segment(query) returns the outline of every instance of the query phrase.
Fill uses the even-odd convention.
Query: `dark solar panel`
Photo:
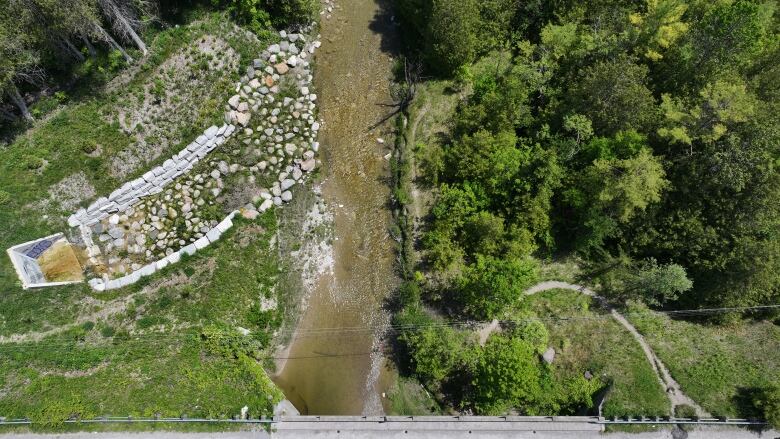
[[[52,241],[48,240],[44,240],[37,243],[30,249],[26,253],[27,256],[36,259],[47,249],[53,245]]]

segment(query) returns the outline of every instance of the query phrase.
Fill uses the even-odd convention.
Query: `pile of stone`
[[[324,0],[323,3],[323,7],[320,12],[320,15],[323,15],[326,19],[330,19],[332,16],[333,10],[335,6],[335,2],[332,0]]]
[[[226,125],[210,128],[194,142],[161,166],[126,184],[106,198],[101,198],[88,208],[80,210],[69,219],[69,225],[79,227],[93,265],[101,268],[102,278],[88,281],[94,289],[103,290],[124,287],[180,259],[182,254],[192,254],[214,242],[231,227],[234,215],[239,213],[246,218],[255,219],[259,213],[292,200],[292,187],[303,181],[306,174],[315,170],[319,163],[315,156],[320,146],[316,139],[321,124],[316,119],[316,95],[310,91],[312,80],[309,58],[321,44],[318,40],[307,42],[306,35],[281,32],[281,42],[272,45],[252,62],[225,106]],[[239,173],[228,181],[252,184],[260,177],[273,182],[268,189],[260,188],[250,203],[240,210],[232,212],[222,221],[213,217],[214,209],[204,209],[221,203],[220,195],[225,188],[224,175]],[[229,138],[233,139],[227,151],[220,151],[225,160],[205,156]],[[201,158],[197,173],[191,177],[186,175]]]
[[[108,266],[109,274],[127,272],[129,266],[133,269],[137,269],[137,263],[133,263],[130,256],[138,254],[147,259],[166,256],[173,252],[173,248],[180,248],[202,237],[212,228],[216,226],[217,221],[201,218],[199,210],[204,206],[213,205],[223,186],[219,172],[208,174],[199,173],[168,188],[156,198],[148,197],[133,207],[120,214],[114,214],[90,227],[92,233],[98,236],[98,240],[104,248],[92,251],[97,254],[125,253],[127,256],[121,260],[108,258]]]
[[[149,276],[171,264],[177,263],[181,259],[182,255],[192,255],[197,251],[205,248],[219,239],[221,235],[230,229],[233,225],[232,220],[238,212],[232,212],[202,237],[196,240],[191,244],[185,246],[177,251],[172,251],[166,256],[158,260],[137,268],[137,269],[128,275],[113,279],[107,280],[97,278],[89,280],[89,285],[94,289],[98,291],[102,291],[120,288],[131,285],[141,279],[142,277]]]
[[[218,146],[224,143],[229,136],[235,131],[235,126],[226,124],[220,127],[212,126],[193,142],[174,156],[164,162],[162,166],[156,167],[137,179],[126,183],[107,197],[102,197],[85,209],[81,209],[67,219],[70,227],[77,227],[83,225],[90,226],[116,212],[122,212],[139,202],[141,198],[160,193],[169,184],[175,179],[191,170],[195,164]]]
[[[303,174],[313,171],[317,165],[315,155],[320,145],[316,140],[321,125],[315,117],[317,95],[310,91],[312,79],[308,58],[320,47],[320,41],[307,42],[305,35],[281,32],[282,41],[272,45],[259,58],[254,60],[237,88],[237,94],[230,98],[225,120],[245,128],[238,133],[245,145],[253,147],[257,162],[249,170],[258,173],[272,172],[279,179],[269,189],[261,189],[257,207],[260,212],[292,200],[291,187],[303,178]],[[252,113],[257,120],[251,124]]]

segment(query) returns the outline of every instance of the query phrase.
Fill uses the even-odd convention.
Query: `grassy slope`
[[[280,264],[276,248],[271,242],[276,232],[276,217],[268,212],[255,223],[238,222],[235,228],[215,245],[151,278],[125,289],[103,293],[94,292],[84,285],[28,291],[21,290],[8,258],[0,258],[0,335],[23,334],[78,323],[66,332],[53,335],[38,342],[0,345],[0,415],[9,417],[30,416],[39,419],[51,419],[78,412],[87,416],[108,414],[216,416],[236,415],[245,404],[255,415],[269,411],[269,400],[280,396],[257,363],[244,363],[205,351],[198,336],[203,324],[218,323],[247,328],[258,334],[266,334],[278,324],[280,312],[257,313],[249,309],[262,296],[278,300],[276,281]],[[122,183],[107,173],[110,157],[127,146],[131,139],[117,128],[106,123],[100,114],[154,79],[155,67],[205,34],[221,35],[241,56],[242,67],[261,49],[259,45],[226,32],[228,21],[219,14],[202,16],[192,25],[167,29],[157,34],[150,46],[151,54],[126,87],[112,93],[95,91],[92,96],[67,105],[28,131],[0,153],[0,188],[13,195],[10,201],[0,206],[0,244],[4,247],[66,229],[65,218],[69,213],[51,205],[44,212],[30,205],[47,197],[49,187],[69,175],[82,171],[101,197]],[[192,108],[202,116],[190,125],[181,127],[185,143],[207,126],[220,120],[222,106],[205,108]],[[100,144],[102,155],[92,158],[83,151],[83,144]],[[218,84],[214,90],[220,102],[226,100],[230,89]],[[40,158],[48,163],[40,169],[30,169],[29,163]],[[157,159],[161,161],[182,146],[174,144]],[[225,85],[237,77],[225,78]]]
[[[268,396],[279,396],[259,367],[248,367],[232,358],[211,354],[204,350],[199,337],[199,328],[208,323],[221,322],[259,332],[265,329],[249,308],[261,296],[274,297],[273,287],[279,271],[276,253],[270,242],[276,234],[274,213],[266,213],[258,223],[241,222],[216,244],[182,263],[168,268],[163,276],[151,281],[123,312],[34,343],[0,345],[0,413],[8,417],[37,416],[46,417],[65,407],[84,416],[113,415],[150,415],[157,413],[167,416],[226,416],[238,413],[243,405],[248,405],[256,415],[270,411]]]
[[[672,319],[665,315],[653,312],[642,306],[632,306],[627,317],[645,337],[686,393],[703,407],[715,415],[721,415],[733,417],[758,416],[751,409],[749,398],[756,388],[760,388],[777,379],[780,369],[780,327],[769,322],[744,322],[729,326],[708,325]]]
[[[389,402],[387,409],[388,415],[404,416],[437,415],[444,414],[437,401],[426,391],[422,387],[416,379],[397,376],[387,395]]]
[[[43,208],[34,204],[47,198],[50,186],[73,174],[83,173],[99,196],[104,196],[123,183],[108,173],[110,159],[130,144],[131,138],[116,126],[107,124],[101,111],[114,111],[116,104],[142,91],[144,85],[155,78],[155,68],[178,51],[205,34],[221,35],[241,56],[241,64],[245,66],[261,46],[228,33],[229,25],[225,18],[217,13],[200,17],[193,25],[170,28],[157,34],[150,44],[150,55],[129,83],[115,92],[103,92],[99,87],[93,94],[61,109],[48,118],[44,119],[0,152],[0,189],[11,194],[11,199],[0,206],[0,247],[6,248],[19,243],[60,231],[68,231],[65,221],[70,213],[50,204]],[[82,298],[93,295],[87,286],[58,288],[22,293],[16,274],[7,258],[0,258],[0,335],[39,330],[65,323],[84,309]],[[190,141],[206,127],[221,120],[222,107],[211,102],[197,102],[192,110],[200,115],[192,124],[180,127],[183,143],[170,146],[155,162],[161,162]],[[216,84],[213,92],[226,100],[230,93],[229,84],[239,76],[235,71],[234,76]],[[101,155],[92,158],[84,150],[85,145],[100,145]],[[46,163],[40,169],[29,169],[42,161]],[[135,174],[145,173],[146,167]],[[199,108],[198,104],[210,107]]]
[[[529,297],[530,306],[545,323],[550,333],[550,343],[556,350],[557,354],[553,363],[556,376],[563,378],[582,374],[587,370],[613,384],[603,408],[604,416],[638,415],[643,414],[648,416],[668,414],[669,408],[668,400],[651,367],[648,363],[638,344],[627,331],[610,317],[608,313],[597,307],[590,298],[576,292],[565,290],[551,290]],[[558,319],[565,316],[569,319]]]

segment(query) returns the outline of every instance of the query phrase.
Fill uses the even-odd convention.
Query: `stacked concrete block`
[[[220,127],[212,126],[201,135],[196,140],[159,166],[146,173],[141,177],[126,183],[107,197],[101,197],[86,209],[81,209],[69,217],[68,223],[71,227],[90,226],[115,213],[124,211],[139,202],[141,198],[159,193],[178,177],[190,171],[196,163],[217,147],[225,142],[235,131],[235,125],[227,124]]]

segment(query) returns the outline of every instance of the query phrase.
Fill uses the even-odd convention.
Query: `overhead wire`
[[[295,339],[336,335],[340,337],[351,336],[363,336],[369,333],[383,332],[388,333],[442,328],[477,327],[491,323],[493,321],[469,320],[434,322],[424,324],[380,325],[375,325],[288,330],[278,330],[276,335],[289,334]],[[131,335],[124,337],[116,336],[104,338],[105,344],[94,345],[88,346],[96,348],[111,346],[109,344],[125,343],[171,342],[191,340],[197,340],[201,336],[196,333],[177,334],[167,333],[148,333]],[[50,349],[58,347],[73,348],[81,341],[71,337],[50,338],[34,341],[0,342],[0,352],[17,349]],[[548,322],[563,321],[595,321],[614,318],[610,313],[587,316],[578,315],[564,316],[531,316],[519,319],[499,320],[500,325],[515,324],[534,321]],[[745,307],[736,307],[682,310],[656,311],[655,314],[664,314],[672,316],[693,316],[726,312],[773,309],[780,308],[780,304]],[[624,317],[636,314],[642,317],[645,312],[621,313]]]

